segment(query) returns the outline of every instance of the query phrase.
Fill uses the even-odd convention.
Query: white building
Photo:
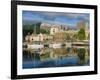
[[[41,33],[37,35],[33,34],[29,35],[25,37],[25,40],[30,42],[39,41],[44,41],[46,39],[46,35]]]
[[[39,41],[44,41],[46,39],[46,35],[45,35],[41,33],[37,36]]]
[[[35,35],[34,36],[30,36],[30,42],[39,41],[38,37]]]
[[[60,27],[62,26],[59,25],[53,25],[52,27],[51,25],[50,34],[53,35],[58,32],[60,31]]]

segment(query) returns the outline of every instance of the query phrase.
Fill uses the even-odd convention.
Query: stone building
[[[32,33],[32,34],[25,37],[25,40],[30,42],[39,41],[44,41],[46,39],[46,35],[41,33],[37,35]]]
[[[53,35],[56,33],[60,31],[60,27],[62,26],[59,25],[52,25],[50,30],[50,34]]]

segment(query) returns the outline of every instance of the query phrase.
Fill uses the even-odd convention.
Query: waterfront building
[[[55,33],[55,34],[53,38],[54,41],[57,42],[65,41],[66,39],[66,33],[64,32],[59,32]]]
[[[56,33],[60,31],[60,27],[62,26],[59,25],[52,25],[50,30],[50,34],[53,35]]]
[[[46,35],[41,33],[40,34],[36,34],[32,33],[31,35],[27,35],[25,38],[25,40],[31,42],[38,41],[42,41],[46,40]]]

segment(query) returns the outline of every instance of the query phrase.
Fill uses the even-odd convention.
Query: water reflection
[[[39,49],[25,50],[27,51],[23,50],[23,68],[36,68],[51,67],[56,67],[71,66],[78,66],[89,65],[89,49],[86,45],[83,49],[83,47],[81,48],[77,47],[79,48],[75,47],[67,47],[67,49],[64,45],[60,48],[48,48],[48,47]]]

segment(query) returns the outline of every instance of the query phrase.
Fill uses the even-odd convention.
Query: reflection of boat
[[[50,47],[51,48],[55,48],[53,49],[64,47],[71,47],[71,43],[54,43],[49,45]]]
[[[61,48],[61,43],[56,44],[58,43],[54,43],[49,45],[51,46],[49,47],[54,48]]]
[[[89,46],[89,43],[81,42],[74,42],[73,41],[72,46]]]
[[[76,46],[78,47],[71,46],[73,47],[69,47],[65,48],[66,47],[60,48],[45,48],[33,49],[31,52],[35,54],[31,54],[29,53],[28,55],[32,56],[30,57],[25,58],[25,57],[28,52],[27,51],[24,55],[24,60],[25,60],[23,65],[25,69],[26,68],[30,68],[30,64],[32,68],[37,68],[41,67],[39,68],[46,67],[55,67],[60,66],[58,67],[62,66],[60,67],[65,66],[75,66],[84,65],[88,65],[89,63],[89,50],[88,46]],[[85,53],[85,55],[84,55],[81,53]],[[28,61],[28,65],[27,63]]]
[[[38,49],[41,48],[39,49],[46,48],[55,48],[53,49],[57,48],[66,47],[71,47],[71,43],[55,43],[51,44],[23,44],[23,48],[34,49]]]
[[[89,49],[89,46],[78,46],[74,45],[73,48],[78,48],[76,49],[80,48],[78,49],[82,48]]]

